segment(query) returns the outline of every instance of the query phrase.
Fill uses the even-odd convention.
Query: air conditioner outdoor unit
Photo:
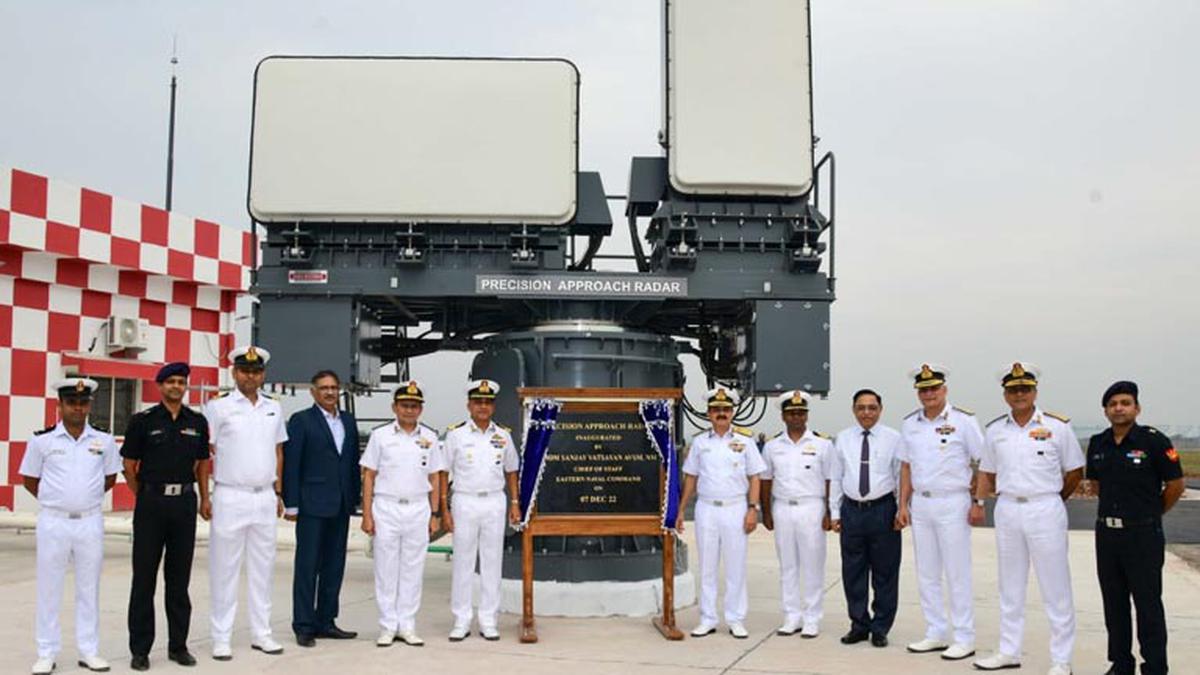
[[[148,330],[149,324],[147,320],[134,317],[113,315],[109,317],[107,324],[107,352],[111,354],[120,351],[142,351],[148,348]]]

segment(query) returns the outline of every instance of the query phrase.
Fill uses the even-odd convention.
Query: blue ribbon
[[[639,408],[648,436],[659,454],[665,471],[666,485],[663,492],[662,517],[662,526],[664,530],[674,532],[678,514],[680,491],[678,479],[678,458],[672,436],[673,428],[673,407],[670,400],[661,399],[642,401]]]
[[[558,414],[562,407],[561,403],[552,399],[535,399],[528,404],[529,408],[525,431],[525,444],[520,466],[519,483],[519,505],[522,513],[521,528],[529,522],[544,468],[544,462]]]

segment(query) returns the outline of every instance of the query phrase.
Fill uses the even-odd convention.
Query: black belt
[[[1161,521],[1160,517],[1155,517],[1150,517],[1129,518],[1107,517],[1099,517],[1096,522],[1097,528],[1114,530],[1158,525]]]
[[[862,509],[870,508],[889,501],[895,503],[894,493],[890,493],[873,500],[860,501],[844,495],[843,504],[853,506]]]
[[[184,483],[151,483],[143,482],[139,484],[139,493],[148,492],[164,496],[179,496],[187,494],[192,494],[194,490],[194,483],[190,482]]]

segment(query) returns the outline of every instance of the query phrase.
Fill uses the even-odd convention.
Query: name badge
[[[99,440],[93,440],[89,446],[88,450],[90,454],[97,455],[101,455],[104,449],[104,445],[103,441]]]

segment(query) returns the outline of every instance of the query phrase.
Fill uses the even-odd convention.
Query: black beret
[[[1113,396],[1123,394],[1128,394],[1132,396],[1135,403],[1138,403],[1138,396],[1139,390],[1137,384],[1131,381],[1116,381],[1106,389],[1102,397],[1102,407],[1106,405]]]
[[[172,362],[161,367],[155,377],[155,382],[160,384],[170,377],[180,375],[186,378],[190,373],[190,368],[186,363],[180,362]]]

